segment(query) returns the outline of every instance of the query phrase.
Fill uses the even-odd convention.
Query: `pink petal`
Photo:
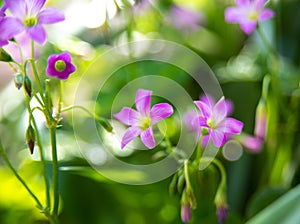
[[[13,38],[16,35],[20,33],[25,30],[25,27],[19,19],[11,17],[5,17],[5,18],[1,20],[0,25],[1,35],[1,39],[6,40]]]
[[[151,99],[152,91],[141,89],[140,88],[137,92],[136,96],[136,100],[135,101],[137,110],[143,115],[149,116],[150,114],[150,103]]]
[[[215,106],[215,102],[214,100],[211,96],[207,95],[203,95],[202,97],[201,95],[200,101],[204,102],[209,108],[213,108],[214,104]]]
[[[254,5],[256,9],[260,11],[262,8],[263,10],[266,0],[254,0]]]
[[[20,19],[24,19],[26,15],[26,9],[27,11],[26,2],[23,0],[5,0],[5,4],[11,13],[16,17]]]
[[[204,117],[210,117],[210,116],[212,112],[211,108],[209,107],[210,106],[201,101],[194,101],[194,102],[199,109],[201,113]]]
[[[4,46],[8,44],[8,41],[6,40],[1,40],[0,38],[0,49],[3,45]]]
[[[228,116],[232,114],[234,106],[232,102],[229,100],[225,100],[226,108],[227,112],[226,116]]]
[[[183,119],[185,124],[188,126],[189,130],[194,131],[196,131],[198,128],[199,127],[197,121],[199,115],[197,114],[199,113],[193,112],[189,112],[185,114],[184,113]]]
[[[214,122],[215,123],[217,124],[223,120],[224,120],[224,119],[227,115],[227,109],[224,97],[222,97],[216,104],[213,109],[212,114],[212,118]]]
[[[225,123],[225,132],[231,134],[240,134],[242,130],[243,126],[243,122],[240,121],[233,118],[226,118]]]
[[[131,141],[139,135],[140,135],[142,131],[141,130],[140,128],[136,127],[131,127],[127,129],[122,139],[121,143],[121,147],[122,149]]]
[[[243,31],[247,34],[248,34],[248,35],[252,33],[256,27],[257,23],[257,21],[245,21],[242,23],[240,23],[240,26]]]
[[[41,44],[44,44],[46,40],[46,33],[44,29],[41,25],[38,24],[34,26],[27,29],[27,31],[30,35],[32,38],[32,39]]]
[[[167,103],[159,103],[161,104],[157,104],[152,107],[150,112],[151,124],[152,125],[156,124],[156,123],[165,118],[168,117],[173,114],[173,110],[172,106]]]
[[[226,138],[224,132],[217,130],[211,130],[211,133],[210,131],[211,138],[213,142],[216,147],[219,147],[225,144],[226,140]]]
[[[250,4],[250,0],[236,0],[236,2],[237,6],[241,7],[248,6]]]
[[[65,16],[64,15],[60,10],[53,8],[48,7],[41,11],[38,17],[38,20],[40,24],[50,24],[58,22],[65,20]]]
[[[67,63],[67,62],[71,62],[72,58],[70,53],[68,52],[63,52],[58,55],[57,56],[57,60],[62,60]]]
[[[151,149],[155,147],[155,141],[154,139],[152,127],[149,127],[149,128],[142,132],[141,135],[141,139],[144,144],[147,148]]]
[[[114,113],[114,117],[118,119],[120,121],[126,125],[133,125],[137,124],[139,120],[138,121],[139,116],[138,112],[128,107],[124,107],[119,113],[115,114]]]
[[[245,10],[234,7],[230,7],[225,10],[225,18],[226,22],[231,23],[239,23],[244,20],[245,20],[246,16],[244,11]]]
[[[243,146],[250,150],[249,151],[253,153],[256,153],[260,152],[263,146],[263,140],[257,137],[252,136],[248,135],[244,135],[240,137],[239,140]]]
[[[25,0],[27,4],[27,8],[28,12],[26,13],[33,15],[37,15],[40,11],[44,5],[46,1],[47,0]]]
[[[259,16],[259,20],[262,21],[268,20],[270,18],[274,17],[275,15],[274,11],[270,9],[266,9],[264,10],[263,10]]]

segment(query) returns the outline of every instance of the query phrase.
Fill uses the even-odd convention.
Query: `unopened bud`
[[[226,220],[228,213],[228,207],[226,197],[226,192],[225,187],[224,185],[220,185],[217,191],[215,198],[216,212],[216,214],[218,218],[219,224],[224,224],[222,223]]]
[[[182,175],[179,175],[177,185],[177,190],[179,194],[181,194],[185,186],[185,178],[184,174],[180,174]]]
[[[2,48],[0,48],[0,61],[7,62],[12,62],[13,60],[11,56]]]
[[[106,131],[111,132],[113,131],[113,129],[110,123],[107,119],[100,117],[95,117],[95,119]]]
[[[264,140],[266,135],[267,119],[267,107],[265,99],[261,98],[258,104],[256,111],[256,118],[254,134],[258,137]]]
[[[170,195],[174,196],[175,194],[176,196],[177,190],[177,185],[178,177],[178,173],[176,172],[173,177],[171,182],[169,186],[169,191]]]
[[[31,154],[33,154],[34,150],[35,140],[35,131],[31,125],[29,125],[26,132],[26,141]]]
[[[16,74],[14,78],[14,81],[16,88],[20,89],[21,88],[23,84],[24,78],[22,74]]]
[[[228,206],[226,205],[219,205],[221,206],[217,206],[217,215],[219,223],[219,224],[223,224],[226,219],[228,215]]]
[[[31,99],[32,96],[32,88],[30,79],[27,77],[29,76],[25,76],[25,78],[24,83],[26,92]]]
[[[181,200],[181,218],[184,223],[186,223],[190,221],[192,213],[192,207],[190,203],[189,198],[187,194],[186,190],[185,190],[182,195]]]

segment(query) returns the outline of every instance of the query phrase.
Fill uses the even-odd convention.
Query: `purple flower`
[[[155,142],[153,134],[152,126],[165,118],[170,116],[173,112],[172,106],[166,103],[157,104],[150,108],[150,103],[151,99],[152,91],[141,89],[140,88],[137,92],[135,101],[136,105],[137,111],[132,109],[128,107],[124,107],[120,112],[114,115],[117,119],[126,125],[131,126],[126,131],[122,139],[121,144],[122,149],[131,141],[135,138],[140,135],[142,141],[147,148],[151,149],[155,147]]]
[[[5,4],[8,10],[11,12],[12,16],[7,16],[1,20],[0,25],[1,35],[2,40],[8,40],[12,38],[16,35],[24,31],[28,33],[32,39],[41,44],[43,44],[46,40],[46,34],[45,30],[42,25],[55,23],[64,20],[64,14],[58,10],[53,8],[49,7],[42,9],[44,5],[46,0],[4,0]]]
[[[243,127],[243,123],[233,118],[227,117],[232,110],[232,104],[225,100],[224,96],[215,104],[212,98],[208,96],[205,97],[202,97],[200,101],[196,101],[194,102],[200,110],[200,116],[194,121],[198,123],[200,131],[199,136],[205,131],[208,133],[202,141],[206,141],[211,138],[215,146],[219,147],[225,144],[226,140],[231,137],[232,134],[240,134]]]
[[[181,218],[184,223],[186,223],[190,221],[192,212],[192,209],[189,203],[187,204],[183,203],[181,206]]]
[[[180,30],[186,28],[190,28],[191,30],[195,30],[199,28],[199,24],[203,21],[204,17],[202,14],[194,10],[187,8],[185,8],[174,5],[171,9],[170,12],[170,21],[176,28]]]
[[[49,56],[48,60],[48,64],[46,69],[46,73],[48,76],[55,77],[62,80],[66,80],[72,72],[73,73],[76,69],[76,68],[71,62],[71,56],[69,52],[62,52],[64,53]]]
[[[266,1],[267,0],[236,0],[237,7],[230,7],[226,9],[225,14],[225,20],[229,23],[236,23],[240,24],[241,29],[247,34],[248,34],[252,33],[255,28],[256,28],[258,21],[264,21],[274,16],[274,12],[270,9],[264,9],[264,5]]]
[[[5,4],[0,10],[0,24],[2,20],[5,16],[6,15],[5,12],[7,8]],[[8,41],[4,39],[3,38],[1,35],[0,40],[0,47],[4,46],[4,45],[8,44]]]

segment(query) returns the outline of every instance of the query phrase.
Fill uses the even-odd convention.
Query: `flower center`
[[[207,121],[207,125],[212,129],[213,129],[217,128],[217,124],[214,122],[212,118],[209,118]]]
[[[143,118],[141,122],[141,126],[140,126],[142,130],[145,130],[149,128],[151,123],[151,119],[148,117],[144,117],[146,118]]]
[[[258,20],[259,14],[257,11],[253,11],[248,14],[248,19],[252,21]]]
[[[66,63],[62,60],[57,60],[55,63],[55,69],[60,72],[64,71],[66,67]]]
[[[29,17],[27,18],[26,18],[24,22],[25,26],[30,27],[31,27],[35,26],[38,22],[37,17]]]

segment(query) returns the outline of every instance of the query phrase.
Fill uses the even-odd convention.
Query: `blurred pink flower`
[[[225,12],[225,20],[229,23],[236,23],[240,24],[241,29],[247,34],[249,34],[253,32],[253,31],[256,27],[258,22],[267,20],[273,17],[276,14],[270,9],[265,9],[264,6],[266,2],[266,0],[236,0],[236,3],[237,7],[228,7]]]
[[[254,153],[259,153],[261,150],[263,146],[264,140],[259,137],[255,136],[247,135],[248,134],[244,134],[240,136],[239,135],[238,141],[242,143],[241,144],[249,150],[249,152]]]

